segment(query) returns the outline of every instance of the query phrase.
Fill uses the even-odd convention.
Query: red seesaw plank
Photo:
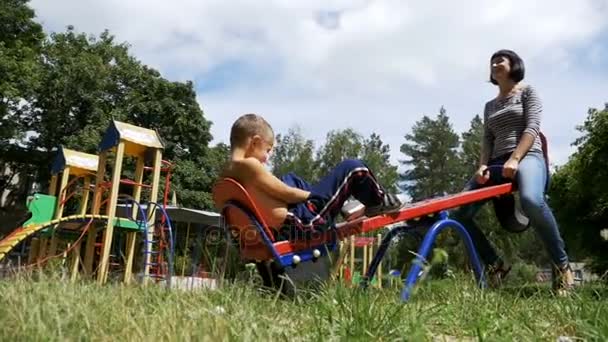
[[[336,232],[341,239],[351,235],[369,232],[382,228],[388,225],[418,218],[437,213],[441,211],[511,193],[514,189],[511,183],[493,186],[432,199],[414,203],[394,213],[386,214],[368,218],[364,217],[337,225],[333,234],[331,232],[321,233],[309,240],[287,241],[281,241],[273,244],[279,255],[293,253],[313,247],[328,243]]]

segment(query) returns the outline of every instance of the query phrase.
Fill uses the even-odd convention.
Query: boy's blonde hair
[[[237,119],[232,126],[230,136],[230,141],[231,149],[237,147],[241,147],[246,143],[247,139],[252,137],[255,135],[266,136],[270,135],[274,139],[274,133],[272,128],[266,120],[257,114],[245,114]]]

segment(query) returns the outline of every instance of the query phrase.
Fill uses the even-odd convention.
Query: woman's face
[[[491,73],[492,77],[498,82],[508,79],[511,69],[510,63],[509,59],[503,56],[497,56],[491,60]]]

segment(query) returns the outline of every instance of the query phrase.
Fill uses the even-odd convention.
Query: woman
[[[524,78],[525,70],[523,61],[515,52],[508,50],[500,50],[492,55],[490,82],[498,86],[498,96],[486,103],[484,113],[484,132],[480,155],[479,168],[467,185],[467,189],[475,189],[483,186],[490,178],[489,166],[502,165],[501,175],[492,175],[514,180],[518,187],[522,208],[541,239],[553,263],[553,288],[559,295],[566,294],[573,286],[573,276],[555,218],[544,197],[544,191],[548,176],[542,150],[540,134],[540,123],[542,108],[540,100],[534,88],[520,83]],[[496,251],[472,219],[482,204],[474,204],[461,209],[459,215],[462,223],[469,232],[482,259],[486,265],[491,286],[498,286],[510,270],[510,266],[497,256]]]

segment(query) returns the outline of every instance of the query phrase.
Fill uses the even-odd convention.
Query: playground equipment
[[[133,211],[133,219],[137,219],[138,211],[142,208],[139,204],[143,187],[150,188],[149,203],[155,206],[157,201],[163,146],[155,131],[115,121],[112,122],[101,142],[99,148],[100,152],[95,191],[92,211],[94,215],[99,214],[102,204],[102,195],[108,189],[106,213],[109,218],[103,234],[101,258],[97,277],[98,283],[103,283],[107,280],[108,264],[111,243],[114,231],[114,225],[112,220],[115,216],[118,202],[118,190],[121,183],[133,185],[132,202],[134,207],[140,207]],[[142,216],[137,222],[139,226],[144,228],[144,246],[145,254],[144,275],[148,275],[151,260],[153,237],[153,230],[147,228],[154,226],[155,210],[152,210],[150,217]],[[130,280],[132,269],[135,244],[135,233],[131,232],[127,236],[126,250],[127,258],[124,279],[127,284]],[[135,180],[121,179],[123,160],[126,156],[136,158]],[[93,243],[97,232],[93,229],[88,235],[85,262],[85,267],[89,273],[92,265]],[[151,154],[152,164],[152,180],[150,185],[143,184],[145,159],[147,153]],[[115,151],[111,180],[107,184],[104,179],[109,153]],[[148,280],[144,278],[144,283]]]
[[[416,225],[420,222],[427,222],[430,227],[418,252],[418,256],[407,277],[401,299],[407,300],[419,276],[421,266],[431,250],[431,246],[438,233],[447,228],[455,228],[465,243],[478,284],[483,287],[485,282],[481,265],[470,237],[465,229],[457,221],[449,219],[446,210],[504,195],[509,195],[515,190],[512,183],[502,184],[411,204],[394,213],[370,217],[362,217],[335,225],[326,232],[314,234],[309,240],[286,240],[280,241],[275,238],[275,231],[266,224],[267,220],[261,213],[259,207],[241,184],[230,178],[224,178],[217,182],[213,189],[213,195],[216,206],[222,213],[225,229],[238,245],[242,261],[255,262],[266,286],[276,286],[286,293],[290,293],[289,284],[281,280],[287,269],[292,269],[305,262],[314,262],[337,248],[339,241],[349,236],[375,231],[390,225],[397,224],[385,236],[363,279],[362,284],[365,288],[372,278],[394,237]]]
[[[366,273],[371,263],[374,253],[374,248],[377,244],[379,248],[382,237],[380,233],[376,237],[362,236],[351,236],[340,243],[340,257],[338,260],[339,268],[338,270],[340,278],[344,280],[347,284],[356,283],[358,279],[362,279],[358,276]],[[382,288],[382,269],[379,264],[374,278],[376,287]],[[361,259],[356,259],[356,250],[359,250],[361,254]],[[358,270],[357,260],[360,262],[360,273]]]
[[[73,278],[79,269],[81,240],[87,234],[83,270],[86,275],[94,274],[93,264],[97,264],[97,279],[100,284],[106,282],[110,261],[110,253],[112,249],[119,251],[121,247],[114,238],[115,227],[123,230],[126,235],[124,282],[131,281],[137,236],[143,235],[143,283],[147,282],[149,277],[166,278],[169,285],[173,262],[173,240],[170,220],[165,211],[168,195],[172,165],[161,159],[163,146],[159,137],[155,131],[112,120],[99,146],[100,153],[99,157],[71,150],[60,148],[52,169],[51,184],[48,195],[36,194],[29,199],[27,205],[32,217],[0,242],[0,262],[15,247],[33,236],[29,262],[35,261],[39,264],[55,255],[59,233],[67,231],[78,232],[76,241],[68,239],[68,247],[63,253],[72,252],[71,269]],[[134,157],[136,164],[134,181],[121,178],[123,160]],[[78,214],[64,217],[65,204],[72,198],[79,200]],[[163,204],[157,203],[161,171],[166,173]],[[106,167],[110,153],[114,153],[111,180],[106,182]],[[117,217],[116,210],[120,203],[128,208],[126,217]],[[131,195],[119,195],[119,185],[133,187]],[[143,189],[149,190],[147,203],[140,203]],[[151,171],[152,175],[149,184],[144,183],[144,171]],[[94,189],[92,205],[88,212],[89,192]],[[162,212],[161,220],[156,219],[156,210]],[[91,184],[91,177],[96,174],[95,184]],[[146,168],[146,161],[151,161],[152,166]],[[45,249],[50,236],[50,248]],[[75,185],[79,182],[84,184],[79,188]]]
[[[32,207],[40,210],[35,217],[39,217],[43,212],[54,213],[52,219],[59,219],[63,217],[65,205],[68,201],[74,197],[80,197],[80,204],[78,208],[80,215],[85,215],[89,196],[89,190],[92,177],[97,168],[99,158],[95,155],[84,153],[61,147],[60,147],[56,158],[52,165],[50,184],[46,201],[52,206],[48,208],[37,206]],[[57,245],[60,241],[54,230],[46,228],[40,239],[36,238],[33,239],[28,260],[35,260],[39,261],[44,258],[48,251],[48,255],[54,255],[57,249]],[[37,198],[33,198],[30,200],[42,200],[41,196],[37,194]],[[47,250],[48,235],[50,238],[50,245]],[[30,221],[25,221],[24,226],[27,226]],[[79,187],[79,182],[85,183]]]

